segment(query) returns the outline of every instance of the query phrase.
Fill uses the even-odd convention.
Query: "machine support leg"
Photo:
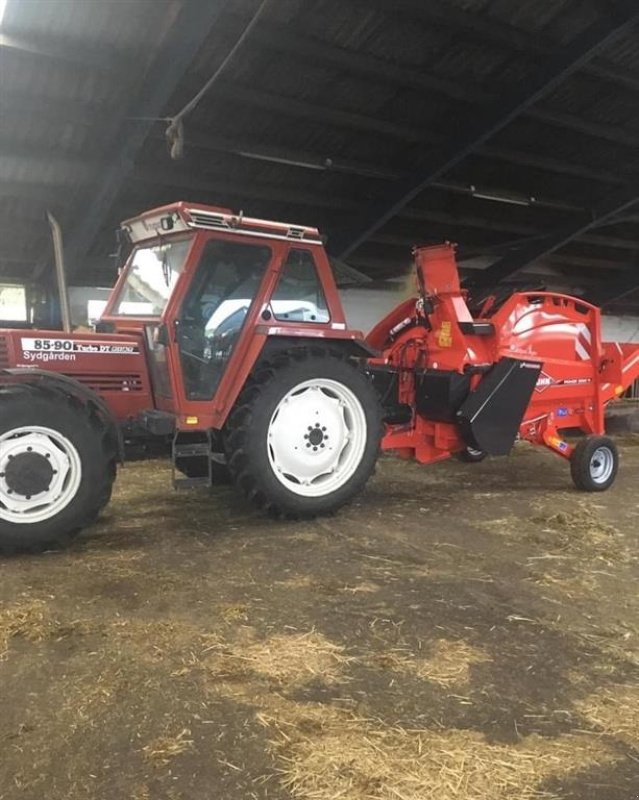
[[[554,428],[546,428],[542,435],[543,443],[547,448],[569,460],[571,457],[574,450],[574,447],[561,438],[558,431]]]

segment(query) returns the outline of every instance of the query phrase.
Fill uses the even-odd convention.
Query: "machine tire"
[[[571,476],[577,489],[589,492],[597,492],[604,491],[612,485],[616,477],[619,464],[618,450],[614,440],[606,436],[587,436],[579,441],[573,452],[570,460]]]
[[[14,458],[30,453],[29,457],[39,456],[41,460],[24,465],[22,471],[10,479],[0,471],[0,553],[33,552],[65,546],[85,527],[91,524],[109,501],[116,473],[117,457],[116,448],[110,441],[108,433],[89,407],[70,396],[53,388],[23,384],[0,389],[0,470],[5,469],[9,462],[3,455],[10,445],[14,445]],[[53,465],[61,458],[70,465],[58,492],[46,503],[46,493],[55,479],[47,473],[48,485],[42,492],[42,504],[29,509],[35,521],[16,521],[25,510],[17,511],[6,504],[12,500],[29,501],[29,496],[14,487],[22,480],[32,481],[43,463]]]
[[[485,451],[476,449],[469,446],[466,446],[464,450],[463,450],[456,454],[459,460],[465,463],[478,463],[484,460],[488,455]]]
[[[258,364],[242,392],[227,425],[226,445],[229,469],[234,482],[254,504],[275,516],[306,518],[333,512],[351,500],[363,487],[374,470],[379,452],[382,432],[382,411],[377,394],[369,379],[341,353],[321,348],[297,348]],[[288,471],[275,466],[279,456],[294,462],[295,469],[319,472],[312,479],[298,480],[292,468]],[[334,436],[329,445],[329,432]]]

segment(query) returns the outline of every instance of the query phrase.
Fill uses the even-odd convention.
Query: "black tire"
[[[348,502],[361,491],[374,469],[379,452],[382,432],[382,411],[377,394],[368,378],[340,353],[320,348],[298,348],[275,356],[272,360],[258,364],[243,390],[229,419],[226,440],[228,464],[233,481],[254,504],[274,515],[296,518],[306,518],[333,512]],[[366,429],[363,450],[356,467],[345,482],[329,493],[312,497],[299,495],[290,489],[277,477],[269,459],[268,436],[269,425],[277,407],[290,391],[300,384],[317,379],[325,379],[337,382],[355,396],[366,422]]]
[[[118,458],[115,446],[104,437],[103,444],[105,455],[105,461],[106,479],[103,483],[102,489],[96,505],[90,514],[88,524],[93,524],[98,518],[106,506],[110,503],[117,471]]]
[[[109,501],[116,472],[117,458],[116,447],[100,422],[87,406],[55,389],[42,385],[20,384],[0,387],[0,437],[18,428],[43,427],[60,434],[75,448],[81,468],[81,475],[77,488],[65,506],[48,518],[33,522],[19,523],[7,518],[8,513],[2,503],[2,492],[8,490],[9,482],[0,485],[0,552],[7,554],[18,552],[33,552],[65,546],[85,527],[91,524]]]
[[[467,446],[465,449],[457,453],[457,456],[459,460],[465,463],[478,463],[484,460],[488,454],[484,451]]]
[[[587,436],[579,441],[573,452],[570,460],[571,476],[577,489],[589,492],[598,492],[605,491],[613,484],[617,474],[619,465],[619,456],[617,446],[612,438],[605,436]]]

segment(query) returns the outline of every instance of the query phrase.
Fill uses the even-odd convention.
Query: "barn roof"
[[[74,282],[111,284],[113,232],[119,221],[147,208],[182,199],[232,207],[251,216],[284,219],[321,228],[330,253],[376,280],[405,274],[412,244],[456,240],[467,274],[478,284],[520,278],[568,288],[620,312],[639,312],[639,8],[630,0],[449,0],[444,4],[431,0],[233,0],[125,0],[115,3],[74,0],[9,0],[0,33],[0,276],[24,280],[46,276],[51,260],[45,209],[51,209],[62,222]],[[168,155],[163,118],[175,115],[224,62],[225,68],[184,124],[184,157],[176,162]],[[227,56],[258,11],[259,17],[232,59]]]

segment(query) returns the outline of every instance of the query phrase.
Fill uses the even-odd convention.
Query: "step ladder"
[[[183,490],[203,488],[210,489],[212,485],[212,437],[210,431],[199,431],[195,433],[176,431],[172,445],[172,477],[173,487],[178,490]],[[186,460],[206,458],[207,471],[204,475],[197,477],[188,477],[184,475],[176,468],[177,458]]]

